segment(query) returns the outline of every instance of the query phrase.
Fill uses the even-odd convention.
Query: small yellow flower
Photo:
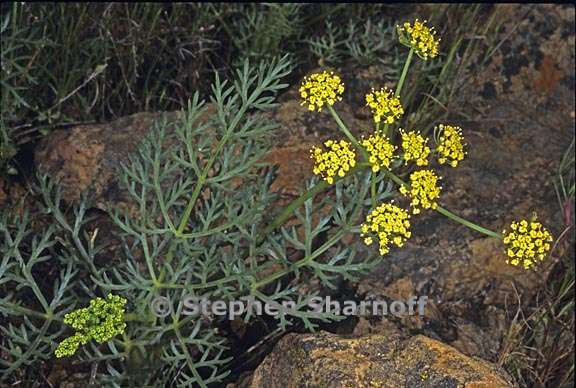
[[[76,330],[74,335],[63,340],[56,349],[55,354],[58,358],[73,355],[77,350],[79,346],[84,344],[93,339],[99,343],[102,343],[109,340],[115,335],[123,333],[126,326],[124,318],[126,299],[116,295],[108,294],[106,299],[100,298],[96,298],[90,301],[90,306],[76,310],[65,315],[64,322]]]
[[[425,60],[436,57],[438,54],[438,48],[440,39],[436,39],[434,28],[430,28],[426,26],[427,21],[420,22],[417,18],[412,25],[406,21],[401,28],[398,24],[397,29],[399,35],[399,39],[401,43],[413,49],[418,56]]]
[[[314,166],[313,170],[314,174],[322,176],[329,184],[334,183],[334,176],[344,177],[349,170],[355,166],[356,162],[356,156],[349,142],[342,140],[339,141],[329,140],[323,144],[327,147],[328,151],[318,147],[313,147],[311,151],[311,157],[314,161]]]
[[[464,150],[465,144],[463,141],[462,130],[460,127],[440,124],[437,129],[440,135],[437,150],[439,153],[439,163],[443,164],[447,162],[453,167],[457,167],[459,161],[463,160],[466,153]]]
[[[394,244],[398,247],[402,247],[405,241],[411,236],[410,227],[410,216],[406,210],[396,206],[392,203],[385,203],[373,210],[366,218],[366,222],[361,225],[361,235],[364,239],[365,245],[371,245],[373,241],[373,236],[378,238],[379,244],[379,251],[382,256],[388,253],[390,244]]]
[[[378,123],[383,120],[385,123],[390,124],[394,123],[398,118],[404,114],[404,110],[399,99],[394,96],[394,92],[386,88],[383,88],[377,91],[372,88],[372,92],[366,95],[367,106],[371,108],[375,122]]]
[[[308,109],[313,112],[316,108],[320,112],[325,104],[332,105],[337,101],[341,101],[342,97],[341,96],[344,91],[344,87],[340,77],[331,72],[325,71],[321,73],[316,73],[304,78],[299,90],[302,100],[301,105],[308,104]]]
[[[435,209],[437,206],[436,199],[440,197],[441,188],[438,184],[439,179],[433,170],[420,170],[413,172],[410,176],[410,187],[401,186],[400,191],[403,195],[408,195],[412,198],[411,205],[413,209],[413,214],[420,214],[420,208],[429,209]]]
[[[87,337],[84,336],[78,333],[63,340],[59,345],[55,351],[56,358],[61,358],[66,356],[70,356],[76,353],[80,345],[85,345],[87,342]]]
[[[430,149],[427,145],[428,139],[422,136],[419,131],[415,132],[414,131],[406,132],[402,129],[400,129],[401,136],[402,140],[403,158],[405,159],[405,165],[409,160],[414,160],[418,166],[426,166],[428,163],[428,157],[430,153]]]
[[[507,248],[507,254],[509,258],[506,263],[516,266],[521,265],[526,269],[532,268],[538,261],[542,261],[547,253],[550,249],[553,239],[549,231],[542,226],[535,218],[530,221],[526,220],[522,220],[518,222],[513,222],[510,226],[510,232],[503,231],[504,236],[503,241]]]
[[[393,154],[397,147],[391,144],[388,138],[379,131],[360,142],[363,147],[365,147],[369,154],[369,161],[372,166],[372,172],[378,172],[381,167],[389,168],[393,158]]]

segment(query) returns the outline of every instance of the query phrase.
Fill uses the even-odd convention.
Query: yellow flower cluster
[[[333,184],[335,176],[343,177],[356,163],[356,157],[355,153],[351,148],[349,142],[342,140],[338,141],[328,140],[323,144],[328,148],[328,152],[318,147],[313,147],[311,151],[311,157],[314,161],[314,166],[313,170],[314,174],[323,176],[323,177],[329,184]]]
[[[405,132],[402,128],[400,130],[402,141],[403,156],[406,164],[409,160],[414,160],[418,166],[426,166],[428,163],[428,157],[430,153],[430,149],[427,145],[428,139],[422,136],[419,131],[417,132],[412,131],[410,132]]]
[[[361,145],[366,148],[369,154],[369,163],[371,164],[373,172],[378,172],[381,167],[389,168],[393,158],[393,154],[397,147],[391,144],[388,138],[379,131],[365,139],[361,140]]]
[[[90,306],[86,308],[82,308],[65,315],[64,322],[76,330],[75,334],[60,343],[55,352],[56,358],[73,355],[77,350],[79,346],[84,344],[93,339],[100,343],[107,341],[117,334],[122,334],[126,326],[124,318],[124,306],[127,301],[119,296],[108,294],[106,300],[98,297],[90,301]]]
[[[411,205],[413,209],[413,214],[420,214],[420,207],[426,209],[434,209],[438,206],[435,201],[440,195],[441,187],[437,185],[440,178],[431,170],[420,170],[413,172],[410,176],[410,187],[401,186],[400,191],[403,195],[408,195],[412,198]]]
[[[386,124],[391,124],[402,115],[404,114],[404,110],[399,99],[394,96],[394,92],[386,88],[383,88],[377,91],[372,88],[372,92],[366,95],[367,106],[371,108],[375,122],[378,123],[383,120]]]
[[[509,233],[503,232],[504,236],[503,242],[508,246],[507,251],[509,258],[506,262],[514,266],[522,265],[526,269],[533,267],[537,261],[543,260],[546,254],[550,249],[550,244],[553,240],[551,234],[540,223],[535,220],[532,221],[522,220],[518,222],[513,222],[510,226],[511,231]]]
[[[321,73],[316,73],[304,78],[304,79],[299,90],[301,98],[303,99],[301,105],[308,104],[308,109],[313,112],[316,108],[320,112],[325,104],[332,105],[337,101],[342,100],[341,96],[344,90],[344,86],[340,78],[332,72],[325,71]]]
[[[439,163],[442,164],[449,162],[452,167],[457,167],[459,161],[463,160],[466,153],[464,150],[465,143],[463,141],[462,131],[461,127],[440,124],[439,127],[440,134],[439,143],[437,149],[439,153]]]
[[[425,60],[429,57],[434,59],[438,54],[438,48],[440,39],[436,39],[434,28],[430,28],[426,26],[427,21],[421,22],[416,19],[413,26],[407,22],[403,23],[403,27],[397,25],[397,30],[400,38],[400,42],[413,49],[419,57]]]
[[[88,338],[82,334],[76,333],[76,334],[63,340],[58,346],[55,352],[56,357],[59,358],[75,354],[78,349],[80,345],[84,345],[88,342]]]
[[[377,236],[379,243],[379,251],[382,256],[389,252],[389,247],[392,242],[398,247],[402,247],[405,241],[411,236],[409,219],[411,218],[408,212],[401,208],[396,206],[392,203],[385,203],[373,210],[367,217],[366,222],[361,225],[361,235],[367,245],[371,245],[373,241],[373,236]]]

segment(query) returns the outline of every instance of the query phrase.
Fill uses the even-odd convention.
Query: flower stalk
[[[395,91],[395,96],[398,97],[400,96],[405,80],[407,76],[408,70],[410,66],[413,57],[414,51],[413,47],[410,50],[402,71],[400,78]]]
[[[363,157],[368,161],[368,155],[365,149],[359,144],[357,140],[348,129],[332,106],[328,106],[328,109],[342,133],[346,136],[355,147],[362,152]]]

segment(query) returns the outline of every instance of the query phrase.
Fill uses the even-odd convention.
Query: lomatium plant
[[[305,77],[299,90],[304,111],[329,111],[342,133],[342,138],[328,140],[310,150],[316,176],[307,183],[300,197],[277,212],[278,197],[270,190],[275,174],[262,160],[270,149],[269,135],[276,126],[265,113],[275,107],[276,94],[288,85],[281,81],[291,71],[287,57],[254,67],[246,61],[231,84],[216,77],[208,105],[196,93],[177,121],[160,121],[136,154],[123,166],[120,179],[134,206],[114,212],[112,219],[119,230],[120,247],[115,256],[102,260],[104,244],[86,213],[90,202],[84,199],[72,214],[65,212],[57,185],[40,176],[38,190],[42,197],[45,221],[3,210],[0,215],[1,252],[0,276],[2,327],[0,362],[3,382],[15,382],[42,360],[67,359],[72,364],[88,365],[91,383],[101,386],[171,387],[176,386],[222,386],[232,362],[221,316],[184,314],[186,296],[208,300],[231,301],[246,297],[277,306],[290,299],[295,307],[273,315],[281,329],[298,321],[312,331],[320,322],[341,319],[337,314],[309,311],[309,301],[319,293],[299,290],[300,279],[318,279],[323,286],[334,289],[340,279],[353,281],[369,271],[395,249],[400,249],[412,236],[411,227],[423,212],[434,211],[490,237],[500,239],[509,264],[531,269],[546,257],[553,237],[535,218],[514,222],[501,234],[475,224],[442,207],[442,179],[433,166],[437,163],[455,167],[466,161],[465,131],[453,123],[437,124],[431,140],[420,129],[401,126],[407,110],[402,104],[402,88],[415,52],[422,61],[439,56],[439,40],[425,21],[398,26],[399,41],[410,49],[395,91],[377,87],[367,92],[366,103],[373,115],[374,129],[366,130],[358,141],[336,112],[346,87],[336,73],[325,71]],[[379,247],[373,255],[357,255],[362,244]],[[158,315],[151,307],[161,296],[166,314]],[[248,325],[256,319],[249,309],[241,317]],[[349,235],[361,237],[360,245],[350,244]]]
[[[391,243],[400,248],[411,235],[408,211],[390,202],[379,204],[376,199],[379,194],[375,186],[382,180],[394,183],[398,188],[399,193],[408,198],[412,214],[417,215],[424,210],[435,210],[453,220],[491,237],[501,239],[507,247],[508,264],[531,269],[545,257],[550,248],[551,235],[534,217],[530,220],[521,220],[510,225],[511,232],[497,233],[462,218],[439,205],[442,189],[440,176],[430,166],[433,157],[441,164],[448,164],[455,168],[466,156],[466,146],[462,129],[454,124],[440,124],[434,128],[435,147],[431,148],[428,139],[418,130],[408,130],[398,127],[397,131],[400,135],[400,143],[397,147],[390,140],[394,134],[392,125],[399,122],[405,111],[401,103],[401,92],[414,53],[423,60],[434,58],[439,54],[439,42],[434,29],[417,19],[414,23],[407,22],[397,28],[400,43],[408,47],[409,51],[403,70],[395,91],[384,88],[366,93],[366,104],[372,112],[375,125],[374,132],[358,142],[338,115],[335,107],[336,99],[323,97],[343,94],[344,86],[336,74],[325,72],[312,75],[305,79],[306,88],[300,90],[303,103],[318,106],[326,106],[342,132],[350,142],[336,139],[329,140],[324,144],[346,144],[345,153],[323,152],[317,148],[313,149],[314,173],[321,175],[330,185],[337,179],[343,179],[348,171],[352,174],[367,169],[371,172],[372,200],[373,208],[360,228],[365,244],[369,245],[378,240],[380,255],[389,253]],[[403,161],[405,168],[402,174],[408,174],[408,180],[403,180],[396,172],[402,165],[392,163],[395,158]],[[330,160],[329,174],[323,174],[326,160]],[[350,159],[356,154],[360,155],[359,161]],[[351,143],[356,147],[355,151],[350,149]],[[351,170],[357,164],[359,168]],[[322,81],[329,78],[330,82]]]

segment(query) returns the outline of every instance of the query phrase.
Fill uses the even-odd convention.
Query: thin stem
[[[294,271],[294,268],[300,268],[308,264],[320,255],[337,242],[342,238],[344,234],[348,232],[348,228],[343,228],[319,248],[314,252],[310,255],[303,258],[287,268],[274,273],[271,275],[253,284],[252,287],[253,290],[257,290],[262,287]]]
[[[262,233],[262,237],[267,235],[279,226],[287,219],[291,216],[295,209],[302,205],[306,200],[316,195],[330,186],[327,182],[322,181],[302,194],[301,196],[289,204],[272,222]],[[345,134],[355,147],[361,151],[366,161],[368,161],[369,157],[365,149],[358,142],[354,136],[350,133],[348,129],[334,109],[328,105],[328,109],[335,120],[341,131]],[[356,167],[349,172],[352,173],[362,167],[370,166],[370,163],[357,163]],[[375,182],[374,184],[374,188],[372,192],[373,194],[375,191]],[[342,178],[336,177],[336,181]]]
[[[217,233],[223,231],[232,227],[236,225],[237,224],[233,222],[230,222],[225,224],[203,231],[179,235],[180,238],[184,239],[188,239],[202,237]]]
[[[396,175],[390,171],[388,171],[390,170],[386,171],[386,174],[399,185],[405,187],[409,187],[409,185]]]
[[[326,181],[322,180],[314,186],[305,192],[299,197],[288,205],[284,209],[266,228],[261,235],[265,236],[281,225],[290,217],[292,213],[306,201],[330,186]]]
[[[160,283],[158,279],[154,270],[154,266],[152,257],[150,255],[148,247],[148,241],[145,237],[144,235],[141,235],[140,239],[142,246],[143,251],[145,258],[146,264],[148,271],[153,283],[156,285]]]
[[[196,203],[196,201],[203,187],[209,172],[211,170],[212,166],[224,145],[228,140],[232,130],[228,130],[219,142],[216,148],[208,162],[203,170],[202,175],[198,179],[193,192],[186,208],[183,216],[176,231],[176,235],[179,237],[183,232],[187,225],[193,209]]]
[[[357,203],[352,211],[352,214],[348,222],[326,242],[324,244],[309,255],[298,261],[289,267],[275,273],[253,284],[251,288],[253,292],[266,285],[292,272],[296,268],[300,268],[306,266],[340,240],[345,234],[349,232],[352,225],[358,213],[358,211],[362,209],[362,202],[363,202],[367,192],[367,186],[364,187],[360,195],[362,199],[358,205]]]
[[[350,132],[339,116],[336,112],[332,107],[333,106],[328,105],[328,109],[331,114],[336,122],[340,129],[352,143],[356,148],[362,152],[364,158],[368,161],[369,159],[367,152],[358,142],[354,136]]]
[[[350,132],[339,116],[334,109],[330,106],[327,107],[341,130],[348,138],[356,148],[356,149],[360,150],[365,160],[367,161],[369,160],[369,156],[365,148],[360,145],[356,139]],[[375,208],[376,205],[376,177],[375,173],[372,173],[371,182],[371,195],[372,203]]]
[[[377,173],[373,172],[372,171],[371,178],[371,196],[372,206],[375,208],[377,206],[376,199],[376,187]]]
[[[414,53],[414,49],[411,48],[406,61],[403,68],[395,93],[395,97],[399,97],[406,77],[407,75],[408,69],[412,60],[412,58]]]
[[[171,231],[175,234],[176,229],[169,215],[160,181],[160,152],[157,148],[154,153],[153,168],[153,173],[154,189],[160,208],[162,214],[166,223]]]
[[[19,367],[27,361],[29,360],[31,354],[38,352],[38,347],[42,340],[46,339],[46,334],[52,322],[51,320],[46,320],[40,329],[36,334],[35,338],[31,343],[26,346],[27,350],[22,354],[11,364],[9,368],[3,370],[4,376],[9,376],[14,370],[18,370]]]
[[[324,181],[322,181],[304,193],[298,198],[292,202],[284,209],[280,215],[275,218],[272,222],[263,232],[261,236],[266,236],[286,221],[296,209],[300,206],[308,199],[314,196],[330,186]],[[490,230],[465,219],[440,206],[438,206],[435,210],[445,216],[470,228],[486,235],[500,239],[502,238],[501,234]],[[391,171],[387,170],[386,173],[394,182],[401,186],[409,188],[409,185]],[[356,171],[371,167],[370,163],[359,163],[349,172],[353,173]],[[372,204],[375,208],[375,183],[373,178],[371,185],[371,192],[373,200]]]
[[[414,48],[411,48],[405,63],[399,80],[395,91],[394,96],[399,98],[410,66],[413,56],[414,52]],[[388,124],[384,124],[384,133],[389,139],[392,143],[395,139],[395,132],[389,133]]]
[[[244,105],[236,115],[234,119],[217,145],[211,157],[208,161],[203,170],[201,176],[199,176],[193,192],[185,210],[175,234],[173,237],[180,238],[188,224],[192,211],[200,194],[201,190],[204,186],[208,175],[213,165],[220,153],[223,147],[227,142],[247,109],[247,105]],[[165,262],[168,265],[173,259],[178,240],[173,240],[169,247]],[[163,282],[165,274],[165,270],[163,268],[159,277],[159,283]]]
[[[331,186],[330,184],[323,180],[318,183],[314,186],[306,191],[284,208],[284,209],[270,224],[261,234],[261,238],[267,235],[286,221],[298,207],[299,207],[307,200]],[[367,167],[371,167],[370,163],[366,162],[359,162],[349,172],[345,177],[336,176],[334,183],[338,182],[339,180],[344,179],[350,174],[354,174],[358,171],[360,171]]]
[[[182,285],[178,284],[159,284],[157,288],[166,289],[178,289],[191,290],[204,289],[212,287],[222,287],[223,284],[235,281],[239,281],[242,277],[239,275],[232,275],[217,280],[204,282],[196,284],[186,284]]]
[[[490,230],[469,221],[455,214],[440,206],[437,206],[436,211],[455,221],[460,223],[470,228],[479,232],[495,238],[502,239],[502,235],[499,233]]]
[[[18,313],[22,316],[33,316],[47,320],[51,319],[57,321],[62,321],[62,319],[54,314],[42,313],[25,307],[17,304],[6,301],[3,301],[3,307],[8,307],[10,312],[14,312]]]
[[[445,216],[470,228],[479,232],[495,238],[502,239],[502,235],[498,233],[478,225],[461,217],[438,205],[434,210]],[[390,171],[387,171],[388,176],[398,184],[401,186],[408,187],[410,186],[397,176]]]
[[[185,341],[182,335],[178,326],[178,322],[174,320],[173,325],[173,329],[181,346],[182,350],[185,354],[186,362],[188,366],[190,371],[195,379],[195,382],[204,388],[207,387],[202,378],[199,374],[194,363],[193,358],[188,349],[189,344]]]

